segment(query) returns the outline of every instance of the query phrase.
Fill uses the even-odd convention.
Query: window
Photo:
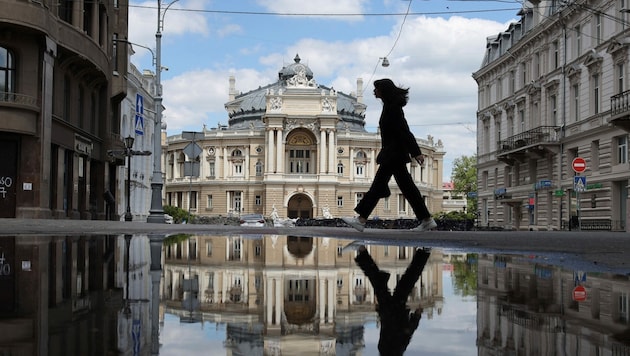
[[[243,167],[242,163],[235,163],[234,166],[234,175],[237,176],[242,176],[243,174]]]
[[[289,173],[310,173],[310,150],[302,150],[290,149],[289,152]]]
[[[593,108],[593,114],[598,114],[600,110],[600,91],[599,82],[600,82],[598,74],[593,74],[592,76],[592,80]]]
[[[593,140],[591,144],[591,164],[593,165],[593,169],[598,169],[599,167],[599,156],[600,154],[599,149],[600,143],[599,145],[599,140]]]
[[[197,209],[197,191],[192,191],[190,192],[190,196],[189,207],[192,209]]]
[[[206,241],[206,255],[207,257],[211,257],[212,255],[212,242],[210,241]]]
[[[512,95],[515,93],[516,77],[515,72],[516,71],[512,70],[509,75],[509,94]]]
[[[339,207],[343,207],[343,196],[338,196],[337,199],[337,206]]]
[[[255,256],[261,256],[262,250],[262,248],[260,244],[256,244],[258,245],[255,245]]]
[[[356,204],[357,204],[363,199],[364,195],[364,193],[356,193]]]
[[[551,69],[557,69],[559,66],[559,45],[558,41],[554,41],[552,47],[553,52],[552,55],[552,60],[553,68]]]
[[[618,295],[618,310],[619,316],[618,320],[627,323],[630,321],[629,308],[629,304],[630,298],[628,298],[628,294],[624,292],[620,292]]]
[[[623,89],[626,85],[623,85],[624,79],[623,81],[624,75],[624,67],[623,63],[619,63],[618,65],[617,63],[617,93],[623,93]]]
[[[600,13],[596,13],[594,14],[595,20],[594,18],[595,25],[595,29],[594,34],[596,46],[600,44],[602,39],[602,26],[601,15]]]
[[[578,25],[574,27],[575,37],[575,42],[576,54],[575,52],[576,57],[580,55],[582,51],[582,40],[581,27],[582,26]]]
[[[337,174],[340,176],[342,176],[344,172],[344,167],[342,163],[338,163],[337,168]]]
[[[573,107],[571,108],[573,111],[574,121],[578,122],[579,118],[579,85],[574,83],[573,88]]]
[[[551,124],[553,126],[557,126],[558,122],[557,117],[557,98],[555,95],[551,95],[549,99],[550,114]]]
[[[215,163],[216,162],[212,161],[208,163],[208,172],[210,180],[215,178]]]
[[[262,205],[262,199],[261,195],[256,195],[255,198],[255,205],[259,206]]]
[[[207,208],[209,209],[213,207],[212,195],[207,195]]]
[[[356,167],[356,173],[357,177],[364,177],[365,173],[365,166],[362,164],[357,164]]]
[[[385,197],[384,199],[383,197],[383,207],[385,211],[389,211],[390,209],[390,201],[389,197]]]
[[[617,164],[623,164],[627,163],[627,153],[628,149],[627,136],[621,136],[617,137]]]
[[[8,95],[15,92],[15,77],[16,73],[13,53],[5,48],[0,47],[0,94],[3,97],[0,97],[0,101],[12,101],[13,98]]]
[[[522,108],[520,111],[519,109],[520,127],[520,133],[522,133],[526,131],[525,112]]]
[[[399,214],[404,215],[406,215],[406,201],[405,197],[401,194],[399,194],[398,197],[398,208]]]
[[[521,67],[522,83],[523,88],[527,83],[527,65],[524,61],[522,64],[521,62]]]
[[[338,278],[337,281],[337,288],[339,288],[339,289],[343,287],[343,280],[342,278]]]
[[[263,167],[262,162],[258,161],[255,165],[255,175],[258,176],[262,176],[263,171]]]
[[[337,255],[338,257],[342,257],[343,255],[343,247],[345,246],[341,245],[338,245],[337,248]]]

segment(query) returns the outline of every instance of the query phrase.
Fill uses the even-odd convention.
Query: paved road
[[[357,232],[351,228],[335,227],[265,227],[261,228],[220,225],[183,225],[155,224],[140,222],[65,220],[0,219],[0,236],[35,235],[82,235],[127,234],[169,235],[181,233],[205,235],[232,235],[236,234],[277,235],[292,235],[306,237],[324,237],[350,239],[365,239],[387,241],[391,240],[431,247],[451,248],[464,251],[516,253],[541,255],[551,263],[568,264],[587,270],[608,270],[617,273],[630,274],[630,233],[620,232],[532,231],[494,231],[490,232],[478,231],[458,232],[437,231],[420,233],[403,230],[387,229],[367,229],[363,232]]]

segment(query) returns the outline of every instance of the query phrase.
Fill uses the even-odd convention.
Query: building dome
[[[320,97],[322,92],[329,93],[333,92],[336,97],[336,114],[339,118],[337,125],[338,129],[365,132],[365,105],[353,94],[347,94],[335,91],[332,87],[316,84],[312,70],[306,65],[301,63],[301,58],[296,54],[293,63],[285,66],[278,72],[278,81],[257,88],[248,92],[235,95],[234,81],[232,77],[230,84],[231,101],[224,104],[229,116],[228,123],[229,129],[260,129],[264,128],[263,118],[267,111],[267,97],[269,93],[285,93],[289,90],[296,89],[304,91]]]
[[[311,69],[307,66],[301,63],[301,59],[297,53],[294,59],[294,63],[291,64],[282,68],[279,73],[279,81],[285,81],[301,73],[309,80],[313,80],[313,73]]]

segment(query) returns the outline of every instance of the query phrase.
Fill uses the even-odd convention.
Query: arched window
[[[15,93],[15,76],[16,74],[14,57],[13,52],[3,47],[0,47],[0,100],[5,101],[14,101],[14,97],[11,94]]]
[[[338,162],[337,169],[337,174],[340,176],[342,176],[344,172],[344,165],[340,162],[339,164]]]
[[[235,149],[232,153],[232,157],[241,157],[242,155],[242,151],[239,149]]]

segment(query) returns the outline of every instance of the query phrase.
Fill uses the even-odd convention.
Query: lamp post
[[[150,213],[147,219],[148,223],[165,223],[162,201],[162,192],[163,182],[161,164],[161,130],[162,108],[161,63],[161,41],[164,17],[169,7],[179,0],[174,0],[168,4],[162,14],[161,7],[161,0],[157,0],[157,20],[155,65],[156,67],[156,83],[157,91],[155,99],[156,115],[154,135],[154,169],[151,184],[152,193]]]
[[[132,149],[134,141],[134,136],[129,136],[124,139],[125,147],[125,155],[127,158],[127,167],[128,165],[126,188],[126,206],[125,221],[133,221],[133,216],[131,212],[130,205],[130,189],[131,167],[131,157],[133,153]]]

